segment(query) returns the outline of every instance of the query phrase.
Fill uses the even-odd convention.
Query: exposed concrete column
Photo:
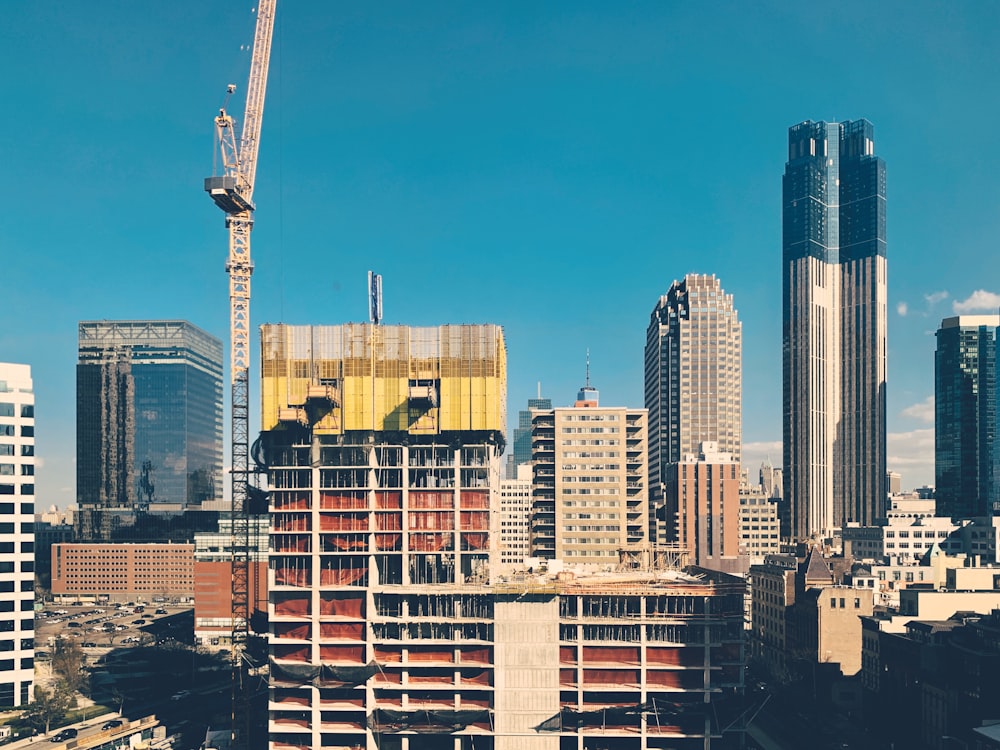
[[[559,750],[559,735],[555,733],[537,733],[535,727],[560,712],[559,659],[559,619],[558,596],[548,595],[526,595],[505,601],[498,598],[494,610],[494,704],[495,750]]]

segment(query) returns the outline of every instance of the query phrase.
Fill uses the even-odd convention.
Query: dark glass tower
[[[935,357],[935,494],[938,514],[957,519],[988,515],[991,511],[994,476],[993,456],[997,426],[997,327],[1000,323],[1000,315],[984,315],[945,318],[936,334],[937,346]]]
[[[518,411],[518,426],[514,429],[512,445],[512,460],[509,464],[507,479],[516,479],[516,466],[525,463],[530,463],[532,459],[531,430],[531,409],[551,410],[551,399],[540,397],[528,400],[528,409]]]
[[[826,534],[852,520],[868,526],[884,514],[886,495],[886,175],[884,162],[874,154],[873,126],[869,121],[834,123],[807,121],[790,128],[788,160],[783,181],[783,427],[784,496],[783,532],[796,540]]]
[[[78,532],[83,540],[148,539],[156,535],[142,530],[143,521],[159,514],[181,514],[222,498],[222,341],[184,321],[87,321],[79,323],[79,357],[77,371],[77,493],[81,511]]]

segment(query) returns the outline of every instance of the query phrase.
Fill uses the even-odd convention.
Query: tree
[[[21,721],[31,728],[48,733],[52,723],[61,720],[65,715],[70,704],[69,694],[58,689],[49,691],[39,684],[34,687],[34,700],[26,706],[21,716]]]
[[[69,639],[61,638],[55,641],[54,647],[51,659],[51,668],[58,681],[59,688],[70,695],[80,692],[86,692],[89,686],[89,677],[84,668],[86,661],[86,656],[77,642]]]

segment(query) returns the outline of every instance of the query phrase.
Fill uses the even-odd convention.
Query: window
[[[21,445],[21,455],[25,457],[30,456],[34,456],[34,445],[27,444],[29,445]]]
[[[31,484],[21,484],[21,496],[27,495],[34,495],[35,487],[33,483]]]
[[[21,406],[21,418],[34,418],[34,405],[30,404],[26,404]]]
[[[860,598],[855,598],[854,601],[854,608],[856,609],[860,608]]]
[[[4,443],[0,445],[0,456],[11,456],[15,455],[14,446],[13,444],[8,444]]]
[[[14,404],[9,402],[0,402],[0,417],[14,417]]]
[[[0,435],[5,436],[9,436],[13,437],[15,434],[15,428],[13,424],[0,424]]]
[[[34,437],[34,425],[21,425],[21,437]]]

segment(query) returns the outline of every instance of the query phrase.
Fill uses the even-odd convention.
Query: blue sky
[[[648,317],[659,295],[686,272],[715,273],[734,298],[744,326],[744,459],[755,467],[766,454],[780,462],[780,188],[789,126],[803,120],[869,118],[888,173],[890,467],[902,472],[904,487],[933,482],[933,332],[944,316],[995,309],[999,302],[1000,156],[990,134],[998,120],[1000,4],[983,2],[701,3],[335,3],[279,0],[255,197],[253,321],[328,324],[366,319],[365,282],[369,268],[384,276],[385,322],[418,325],[491,321],[504,325],[509,353],[509,424],[538,387],[558,405],[569,404],[582,382],[589,347],[592,379],[607,405],[642,406],[642,350]],[[36,385],[39,507],[72,502],[74,484],[76,323],[82,319],[184,318],[225,339],[229,333],[224,219],[201,188],[213,165],[213,121],[229,82],[245,90],[254,20],[251,3],[7,0],[0,35],[0,248],[5,294],[0,310],[0,360],[31,364]]]

